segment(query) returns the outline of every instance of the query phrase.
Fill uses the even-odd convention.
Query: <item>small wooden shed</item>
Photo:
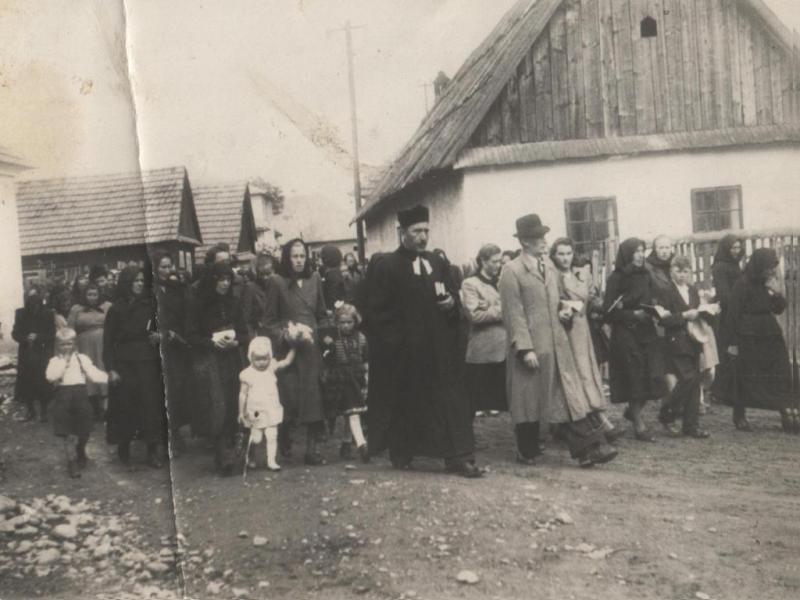
[[[199,265],[203,262],[205,253],[213,245],[222,242],[227,243],[239,261],[245,261],[254,258],[256,248],[257,234],[251,201],[249,184],[245,182],[233,182],[208,185],[197,185],[194,190],[194,199],[200,226],[203,232],[204,242],[195,249],[195,259]]]
[[[193,251],[202,241],[188,176],[185,167],[174,167],[130,173],[96,176],[18,181],[17,198],[23,272],[26,278],[60,275],[70,279],[91,265],[103,265],[109,268],[120,268],[131,262],[142,262],[156,249],[165,249],[171,254],[175,263],[191,272]]]

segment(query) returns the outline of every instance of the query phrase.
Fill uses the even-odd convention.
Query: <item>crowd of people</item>
[[[777,274],[778,257],[770,248],[755,249],[743,269],[744,242],[731,234],[720,241],[713,267],[713,293],[693,285],[691,258],[675,254],[671,239],[659,235],[648,256],[644,240],[623,240],[602,294],[589,258],[576,253],[576,245],[566,237],[547,244],[548,227],[533,213],[515,221],[519,250],[504,250],[492,243],[481,246],[470,274],[452,265],[443,250],[427,251],[430,232],[428,209],[418,206],[398,213],[399,249],[374,255],[366,266],[333,246],[323,247],[318,265],[301,238],[284,243],[278,256],[259,254],[252,270],[234,269],[230,247],[221,243],[208,250],[200,275],[192,282],[165,252],[155,252],[146,266],[130,265],[117,274],[96,266],[67,286],[29,286],[15,320],[13,338],[20,344],[15,397],[25,403],[27,419],[52,420],[56,435],[63,438],[68,473],[77,478],[87,461],[85,446],[95,424],[104,423],[107,442],[116,445],[119,461],[130,465],[133,441],[145,443],[147,464],[160,469],[169,450],[173,458],[184,452],[186,433],[209,440],[218,473],[230,476],[239,461],[252,468],[263,441],[267,468],[276,471],[291,457],[298,427],[305,431],[304,464],[314,466],[327,463],[320,441],[335,434],[341,418],[340,457],[366,461],[387,449],[393,468],[412,469],[414,457],[442,458],[446,470],[471,479],[484,474],[475,458],[474,418],[508,410],[513,424],[518,463],[535,465],[547,434],[567,448],[580,467],[599,465],[617,458],[616,440],[626,432],[608,417],[610,403],[623,403],[636,441],[656,441],[642,411],[648,402],[659,402],[658,420],[669,435],[708,438],[700,423],[704,395],[732,405],[734,426],[750,431],[746,410],[751,407],[779,411],[784,431],[800,433],[800,419],[791,390],[791,363],[777,316],[787,307]]]

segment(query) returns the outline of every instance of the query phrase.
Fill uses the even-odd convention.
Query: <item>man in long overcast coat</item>
[[[474,463],[474,440],[470,405],[459,391],[459,356],[449,342],[454,339],[453,329],[458,327],[459,309],[458,293],[447,265],[441,258],[426,250],[429,232],[429,209],[419,205],[398,214],[401,246],[392,253],[376,255],[369,266],[361,305],[370,352],[368,443],[372,455],[388,448],[393,467],[401,469],[409,469],[414,456],[444,458],[447,470],[466,477],[479,477],[483,473]]]

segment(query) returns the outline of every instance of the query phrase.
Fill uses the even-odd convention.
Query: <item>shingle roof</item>
[[[479,47],[468,57],[411,139],[388,168],[372,191],[372,195],[355,217],[362,218],[386,199],[431,172],[452,168],[482,120],[532,45],[543,31],[562,0],[518,0]],[[799,45],[800,37],[792,34],[762,0],[742,0],[762,21],[781,43],[790,48]],[[599,140],[589,140],[590,144]]]
[[[208,185],[198,185],[193,188],[194,203],[204,240],[204,244],[195,249],[196,256],[200,256],[216,243],[225,242],[229,244],[233,252],[238,251],[243,223],[249,223],[253,228],[253,232],[245,232],[251,239],[255,240],[254,221],[247,182],[242,181]],[[243,210],[249,211],[249,216],[243,220]]]
[[[485,166],[496,166],[615,156],[623,156],[664,152],[711,149],[715,148],[800,142],[800,124],[783,124],[778,125],[671,133],[623,137],[553,141],[497,146],[470,148],[462,152],[454,166],[457,169]]]
[[[518,0],[484,41],[469,57],[456,74],[412,138],[384,174],[374,191],[374,195],[359,212],[359,218],[370,211],[381,199],[398,191],[431,171],[452,166],[460,152],[526,53],[547,24],[562,0]]]
[[[179,230],[184,191],[189,185],[185,167],[174,167],[133,173],[70,178],[18,181],[16,191],[18,210],[21,251],[24,256],[73,252],[181,239],[191,243],[200,243],[197,239],[181,237]]]

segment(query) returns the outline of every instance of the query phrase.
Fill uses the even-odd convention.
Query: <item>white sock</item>
[[[277,451],[278,431],[277,427],[267,427],[264,431],[266,439],[266,444],[267,464],[269,468],[280,468],[276,460]]]
[[[357,447],[361,447],[362,445],[366,444],[366,440],[362,430],[360,418],[360,414],[354,414],[349,416],[349,420],[350,428],[354,440]]]

